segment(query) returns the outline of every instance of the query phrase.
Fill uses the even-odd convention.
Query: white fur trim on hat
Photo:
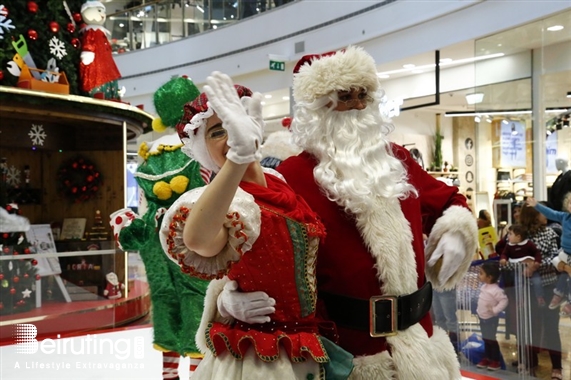
[[[355,46],[351,46],[346,49],[329,56],[324,56],[304,65],[300,68],[298,73],[294,75],[293,82],[293,95],[296,102],[312,102],[335,91],[364,88],[371,93],[377,91],[379,84],[375,63],[373,59],[363,48]]]
[[[82,4],[80,11],[82,13],[85,9],[98,7],[96,8],[101,8],[104,10],[106,9],[105,5],[99,1],[95,0],[89,0]]]
[[[184,128],[184,132],[190,137],[182,138],[181,139],[184,145],[181,149],[184,153],[202,165],[203,167],[216,173],[220,170],[220,168],[211,157],[206,146],[205,129],[208,118],[212,116],[214,112],[210,105],[206,111],[198,113],[192,117],[191,121]]]

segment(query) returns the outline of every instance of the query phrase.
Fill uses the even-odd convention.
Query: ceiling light
[[[489,115],[515,115],[532,114],[532,111],[528,109],[524,109],[520,110],[480,110],[476,112],[456,112],[458,111],[445,112],[444,117],[451,117],[472,116],[484,114]],[[546,109],[544,113],[561,113],[569,111],[565,108],[554,108],[552,109]]]
[[[266,102],[265,101],[261,101],[260,103],[262,106],[266,104]]]
[[[453,61],[451,58],[443,58],[438,61],[442,64],[445,63],[449,63]]]
[[[474,116],[476,117],[474,119],[476,123],[479,123],[481,120],[482,119],[478,116]]]
[[[287,101],[288,100],[290,99],[289,96],[283,96],[282,99]]]
[[[484,94],[480,92],[476,93],[466,94],[466,101],[469,105],[478,104],[482,102],[484,97]]]
[[[386,79],[390,77],[390,75],[386,74],[377,73],[377,76],[382,79]]]
[[[405,64],[404,66],[403,64],[403,68],[407,69],[411,69],[415,67],[415,64]]]
[[[486,120],[486,122],[491,124],[493,120],[492,119],[492,118],[488,116],[485,120]]]
[[[503,119],[502,122],[502,124],[506,125],[509,124],[509,121],[505,119]]]
[[[440,66],[444,66],[469,63],[483,60],[501,57],[505,55],[504,53],[495,53],[497,54],[482,55],[482,56],[460,59],[456,60],[452,60],[440,63]],[[382,75],[387,75],[401,73],[410,72],[410,68],[405,68],[403,69],[392,70],[384,72],[378,73],[377,72],[377,76],[382,79]],[[421,69],[425,70],[432,69],[436,66],[433,62],[432,64],[417,66],[416,69]]]
[[[197,10],[201,12],[202,13],[204,13],[204,9],[198,5],[196,5]]]
[[[548,27],[547,30],[550,31],[559,31],[565,28],[563,27],[565,26],[559,25],[553,25],[555,26]]]
[[[264,97],[267,99],[271,99],[272,97],[272,95],[270,94],[266,94]]]

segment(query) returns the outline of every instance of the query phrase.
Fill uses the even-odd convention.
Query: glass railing
[[[150,2],[115,13],[108,13],[105,26],[111,33],[112,48],[114,53],[119,54],[130,51],[144,49],[172,42],[194,35],[218,28],[230,23],[265,12],[274,8],[297,0],[160,0]]]

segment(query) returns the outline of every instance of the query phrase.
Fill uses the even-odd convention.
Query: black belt
[[[417,323],[429,312],[432,302],[432,287],[430,282],[426,282],[419,290],[408,295],[400,296],[375,296],[367,300],[321,292],[318,297],[324,301],[329,318],[339,326],[365,331],[369,331],[372,337],[379,337],[396,335],[399,330],[404,330]]]

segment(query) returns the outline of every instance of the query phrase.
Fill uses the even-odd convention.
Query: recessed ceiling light
[[[450,58],[443,58],[438,62],[443,63],[447,63],[452,62],[452,59]]]
[[[409,69],[414,68],[415,66],[415,64],[406,64],[402,66],[404,67],[402,68]]]
[[[267,103],[265,101],[261,101],[260,103],[261,105],[265,105]]]
[[[382,79],[386,79],[390,77],[390,75],[386,74],[382,74],[378,73],[377,76]]]
[[[290,99],[289,96],[283,96],[282,99],[285,100],[289,100]]]
[[[270,94],[266,94],[264,97],[267,99],[271,99],[272,97],[272,95]]]
[[[565,26],[559,25],[553,25],[555,26],[548,27],[547,30],[550,31],[559,31],[565,28],[563,27]]]
[[[480,93],[476,93],[466,94],[465,97],[468,105],[478,104],[482,102],[484,97],[484,94],[479,92]]]
[[[503,45],[500,43],[496,45],[499,47],[501,47]]]

